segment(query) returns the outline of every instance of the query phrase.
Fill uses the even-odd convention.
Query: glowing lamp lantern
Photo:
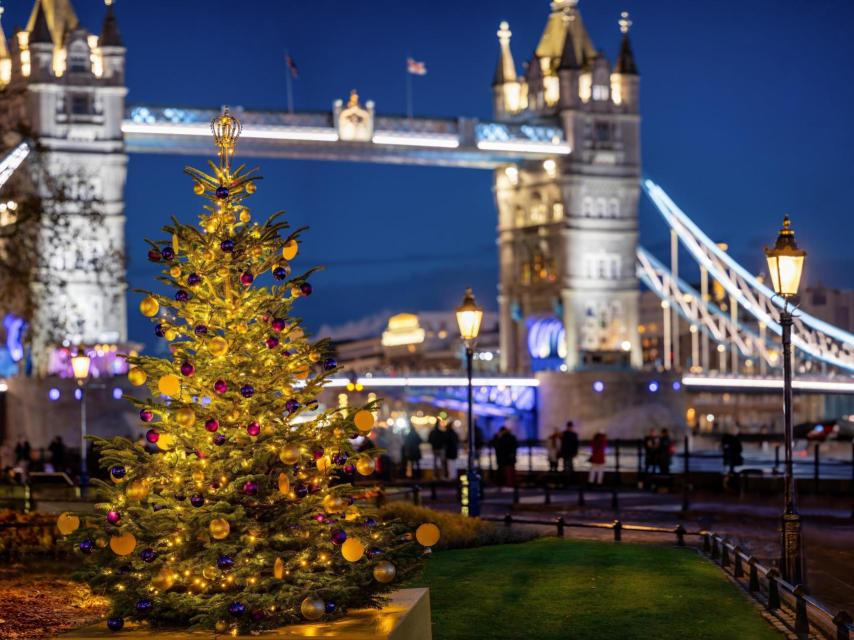
[[[72,357],[71,361],[74,378],[80,383],[88,378],[91,364],[91,358],[83,353],[79,353]]]
[[[465,341],[472,341],[476,339],[479,333],[480,328],[483,315],[483,309],[478,306],[475,300],[472,289],[467,288],[462,303],[456,310],[456,316],[461,337]]]
[[[795,239],[795,235],[788,216],[786,216],[774,247],[764,249],[774,291],[783,298],[790,298],[797,295],[802,274],[806,252],[798,247]]]

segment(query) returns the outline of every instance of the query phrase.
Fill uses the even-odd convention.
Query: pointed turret
[[[545,106],[544,85],[544,78],[542,68],[542,62],[535,52],[532,57],[527,66],[526,73],[526,81],[528,89],[528,108],[533,111],[539,111]]]
[[[509,28],[509,23],[505,21],[501,21],[497,35],[499,40],[500,50],[499,58],[496,69],[493,81],[493,86],[504,84],[510,82],[517,82],[516,70],[510,46],[510,41],[512,34]]]
[[[558,70],[579,70],[581,67],[576,52],[576,47],[571,29],[567,29],[565,37],[563,49],[558,66]]]
[[[0,5],[0,90],[8,85],[11,80],[11,71],[12,63],[5,33],[2,27],[2,16],[5,9]]]
[[[118,26],[117,20],[113,8],[112,1],[107,6],[107,10],[105,16],[99,41],[99,47],[123,47],[124,45]]]
[[[30,32],[28,41],[30,45],[39,44],[53,44],[54,40],[50,31],[47,20],[44,8],[41,0],[37,0],[35,11],[35,17],[32,21],[33,25],[29,30]]]
[[[627,12],[622,12],[619,22],[620,30],[622,34],[622,40],[611,81],[612,89],[612,100],[616,105],[620,105],[632,112],[636,112],[638,108],[639,94],[639,74],[629,37],[629,31],[632,23]]]
[[[615,67],[615,73],[627,75],[639,75],[629,37],[629,30],[632,24],[628,12],[622,12],[620,21],[619,22],[622,35],[622,41]]]
[[[60,47],[64,42],[66,34],[78,27],[79,22],[70,0],[36,0],[26,28],[30,33],[34,31],[38,13],[43,11],[53,42]]]

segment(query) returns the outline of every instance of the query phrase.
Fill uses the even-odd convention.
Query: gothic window
[[[84,42],[76,41],[69,46],[68,57],[68,70],[72,73],[85,73],[90,70],[89,63],[90,52],[88,47]]]
[[[611,139],[611,123],[604,121],[597,121],[594,125],[594,133],[595,141],[600,143],[609,142]]]
[[[605,198],[596,198],[596,216],[602,218],[606,216],[607,210],[607,204]]]
[[[71,99],[71,113],[75,115],[85,115],[90,113],[90,98],[88,94],[72,94]]]
[[[609,217],[617,218],[620,214],[620,210],[619,201],[617,198],[611,198],[608,203],[608,213]]]
[[[593,202],[593,198],[590,196],[584,196],[582,200],[582,215],[585,217],[592,217],[594,212]]]
[[[592,97],[594,101],[603,101],[608,100],[609,94],[609,90],[607,86],[597,84],[592,87]]]
[[[532,195],[532,201],[530,211],[530,224],[542,224],[546,222],[547,212],[547,206],[539,192],[534,192]]]

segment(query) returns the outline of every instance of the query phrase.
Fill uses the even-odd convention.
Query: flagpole
[[[406,93],[407,115],[410,122],[413,118],[413,103],[412,76],[409,69],[409,58],[407,58],[407,62],[405,67],[406,79]]]
[[[286,51],[286,78],[287,94],[288,112],[293,114],[294,110],[293,99],[292,76],[292,72],[291,67],[289,61],[291,60],[289,55]]]

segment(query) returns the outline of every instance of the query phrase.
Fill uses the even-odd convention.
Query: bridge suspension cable
[[[22,142],[6,154],[0,161],[0,188],[2,188],[14,172],[23,162],[29,154],[31,149],[28,143]]]

